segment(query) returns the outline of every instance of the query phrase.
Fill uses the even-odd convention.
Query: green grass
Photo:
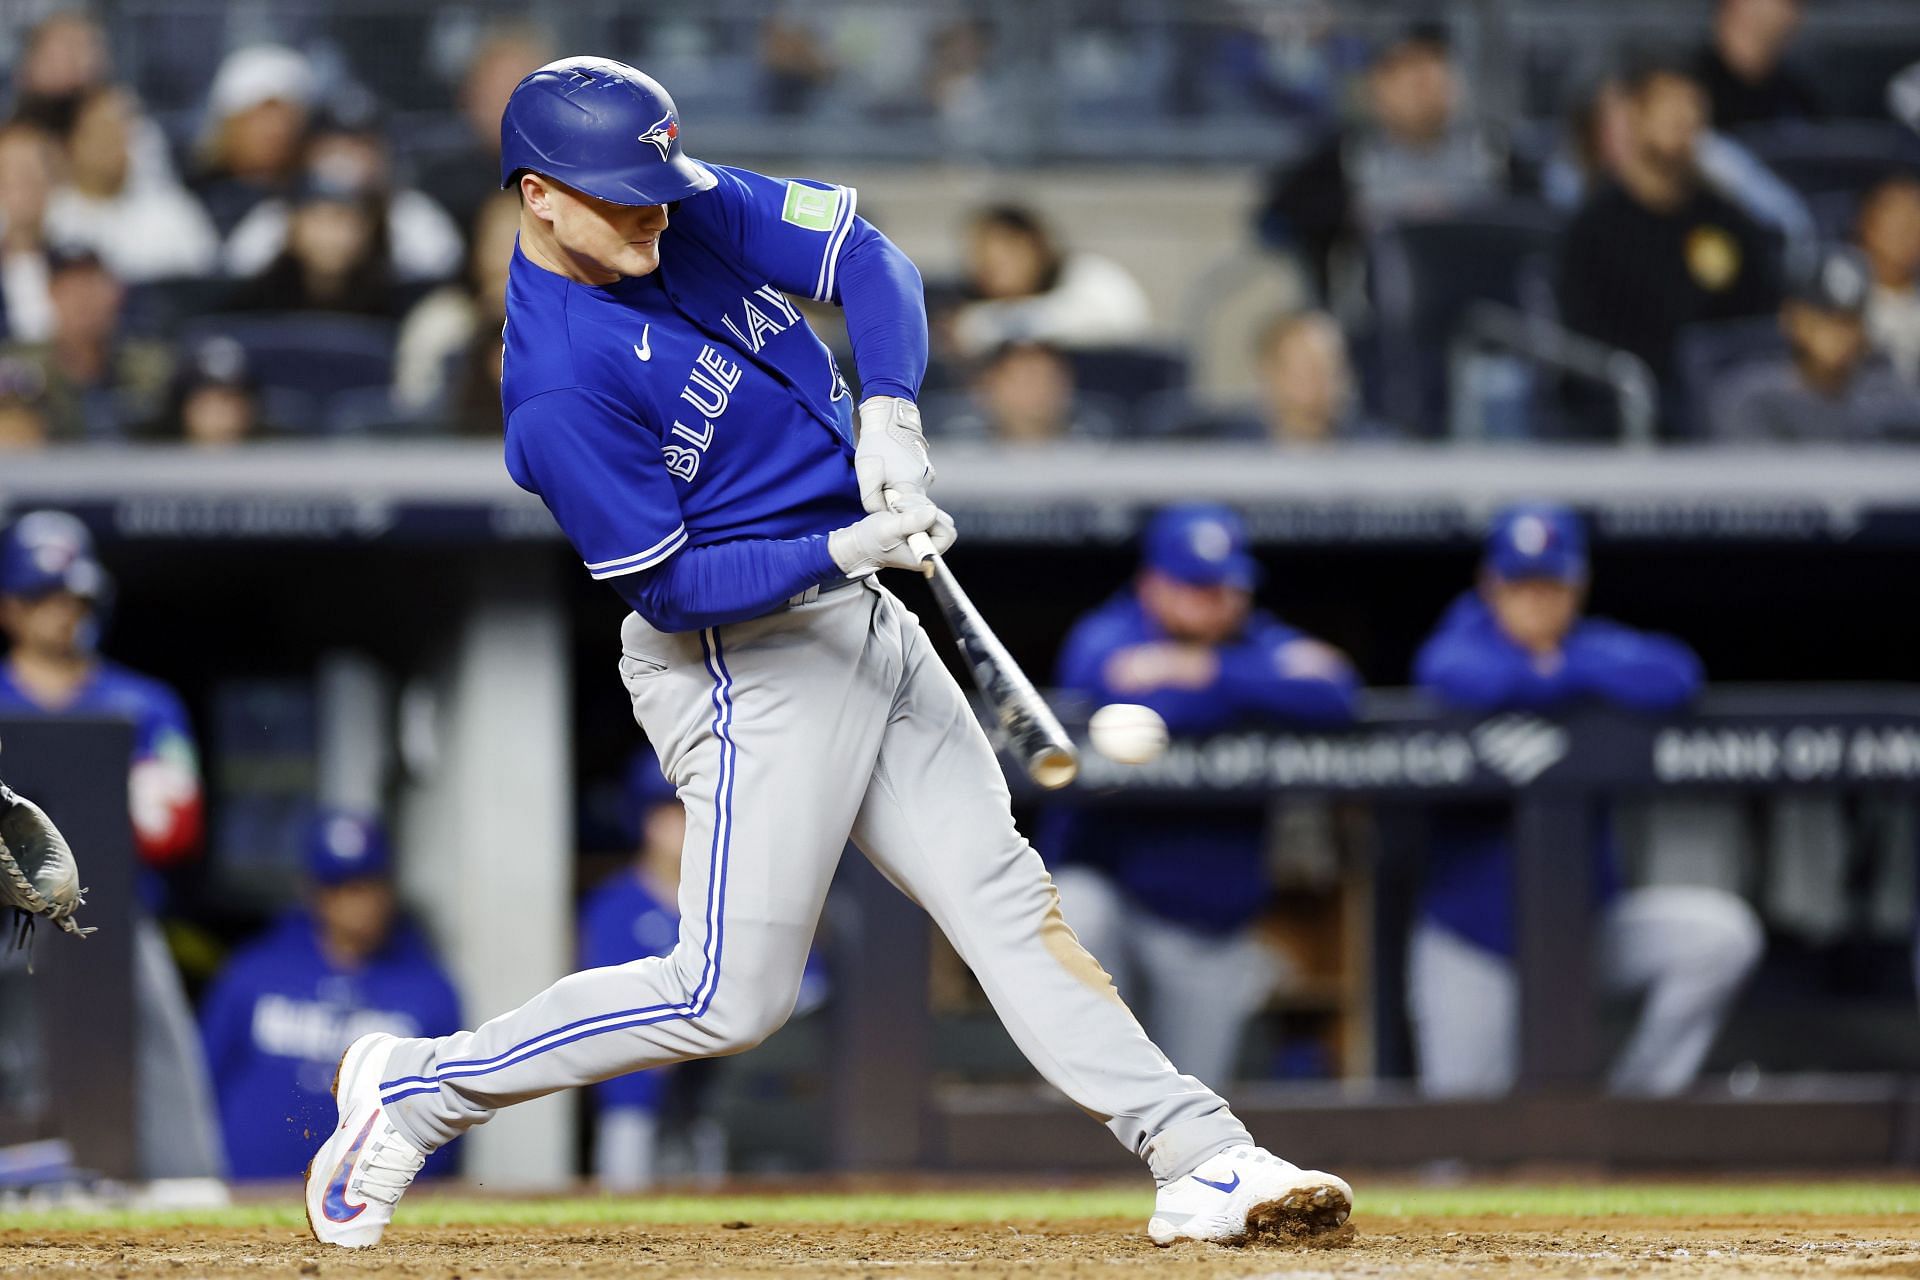
[[[408,1200],[401,1220],[413,1225],[715,1224],[742,1221],[757,1225],[915,1221],[963,1224],[1109,1218],[1145,1220],[1152,1194],[1142,1186],[1113,1187],[952,1190],[908,1193],[764,1194],[622,1198],[495,1199],[426,1195]],[[1810,1182],[1783,1180],[1757,1183],[1482,1184],[1442,1188],[1401,1183],[1361,1184],[1356,1195],[1361,1221],[1411,1217],[1547,1216],[1556,1217],[1677,1217],[1778,1216],[1794,1214],[1881,1215],[1920,1213],[1920,1182]],[[299,1228],[305,1226],[298,1203],[290,1195],[286,1201],[246,1204],[213,1211],[77,1211],[0,1213],[0,1232],[176,1226]]]

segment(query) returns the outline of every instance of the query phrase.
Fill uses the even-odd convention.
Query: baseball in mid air
[[[1108,758],[1119,763],[1137,765],[1149,763],[1162,755],[1168,744],[1168,730],[1162,717],[1149,707],[1136,704],[1115,703],[1100,707],[1089,720],[1089,737],[1094,748]]]

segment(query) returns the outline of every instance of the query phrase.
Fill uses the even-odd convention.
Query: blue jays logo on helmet
[[[716,176],[682,151],[678,113],[665,87],[632,66],[611,59],[579,56],[562,59],[537,69],[519,83],[510,98],[501,120],[501,183],[510,188],[524,171],[539,174],[592,197],[623,205],[671,204],[713,188]]]
[[[671,150],[679,135],[678,123],[673,113],[669,112],[640,135],[638,140],[652,144],[657,150],[662,160],[668,159]]]

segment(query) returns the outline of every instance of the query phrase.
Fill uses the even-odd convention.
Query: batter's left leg
[[[1057,892],[1040,858],[1015,827],[1001,769],[963,696],[908,612],[890,599],[888,614],[906,659],[904,672],[875,770],[853,832],[855,842],[892,881],[927,910],[974,972],[1012,1037],[1045,1078],[1083,1108],[1101,1118],[1122,1143],[1141,1156],[1162,1184],[1186,1176],[1215,1154],[1252,1141],[1225,1101],[1199,1081],[1176,1070],[1120,999],[1107,973],[1081,944],[1061,914]]]

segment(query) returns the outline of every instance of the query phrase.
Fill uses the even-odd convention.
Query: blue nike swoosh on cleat
[[[1216,1182],[1203,1178],[1196,1174],[1192,1176],[1195,1181],[1223,1193],[1231,1193],[1240,1185],[1241,1179],[1237,1171],[1229,1182]]]
[[[324,1193],[322,1209],[328,1221],[339,1223],[353,1221],[366,1207],[365,1203],[350,1206],[345,1197],[353,1165],[368,1137],[380,1110],[376,1108],[348,1150],[339,1161]]]

